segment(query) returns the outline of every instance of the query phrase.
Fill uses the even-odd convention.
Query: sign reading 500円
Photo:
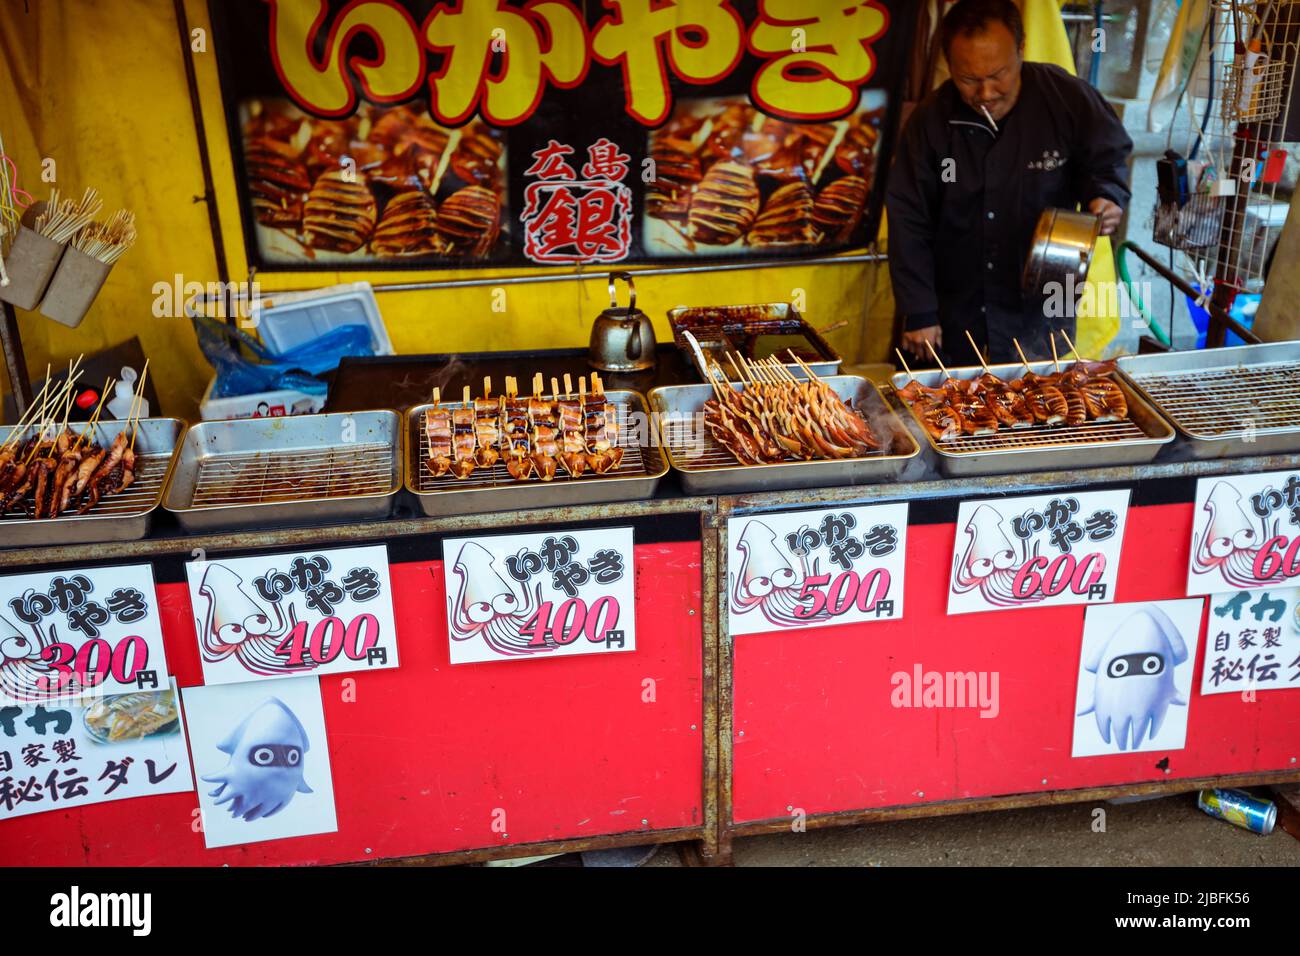
[[[902,618],[908,507],[906,503],[778,513],[728,519],[728,628],[732,635],[810,628],[838,624]]]

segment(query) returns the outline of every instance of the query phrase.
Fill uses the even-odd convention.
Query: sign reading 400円
[[[902,503],[779,513],[728,519],[728,628],[732,635],[799,629],[831,625],[902,618],[908,506]]]
[[[444,540],[443,570],[446,593],[451,664],[636,650],[633,529],[616,528]]]
[[[115,694],[145,689],[164,690],[168,685],[168,673],[152,572],[148,564],[28,574],[0,578],[0,699],[23,702],[48,700],[90,693]]]
[[[187,564],[188,582],[206,685],[397,667],[398,659],[387,548],[377,546],[198,561]]]
[[[960,504],[948,604],[948,614],[1072,604],[1113,602],[1130,493],[1126,490],[1094,492],[1065,492]]]

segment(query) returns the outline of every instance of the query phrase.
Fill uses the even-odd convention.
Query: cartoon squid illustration
[[[458,641],[480,637],[497,653],[514,656],[550,652],[557,646],[547,638],[546,644],[532,645],[532,636],[520,632],[541,605],[540,582],[531,593],[525,586],[522,599],[514,589],[497,571],[491,554],[477,543],[469,542],[462,547],[452,568],[460,580],[459,589],[451,608],[451,636]]]
[[[815,615],[805,614],[812,606],[811,599],[800,600],[799,596],[809,572],[806,556],[796,556],[798,568],[789,560],[777,541],[776,533],[761,521],[753,520],[745,525],[737,545],[743,556],[738,574],[731,574],[731,611],[737,614],[747,613],[757,608],[768,621],[782,627],[801,627],[829,618],[829,613],[823,609]],[[819,573],[815,559],[811,574]]]
[[[1231,484],[1221,481],[1214,485],[1203,507],[1210,516],[1204,531],[1193,535],[1193,568],[1196,574],[1209,573],[1217,569],[1227,584],[1234,587],[1251,588],[1280,580],[1282,576],[1280,571],[1266,580],[1256,577],[1253,567],[1256,556],[1264,542],[1277,533],[1278,521],[1274,518],[1270,529],[1268,519],[1259,519],[1257,528],[1242,505],[1241,495]]]
[[[952,588],[956,593],[966,593],[977,588],[988,603],[1001,606],[1021,605],[1043,599],[1044,595],[1036,594],[1028,598],[1017,598],[1012,589],[1016,569],[1036,552],[1031,553],[1017,552],[1004,530],[1004,523],[1001,514],[988,505],[980,504],[972,515],[965,529],[970,538],[965,553],[955,562]]]
[[[56,672],[42,656],[43,651],[58,640],[52,625],[48,637],[36,625],[32,625],[33,637],[26,636],[5,617],[0,614],[0,699],[6,698],[19,701],[42,701],[57,695],[60,689]]]
[[[222,770],[199,779],[219,785],[209,793],[217,806],[229,811],[232,817],[248,822],[273,815],[284,809],[297,793],[313,793],[304,778],[305,756],[310,748],[307,733],[296,715],[279,698],[271,697],[249,714],[217,745],[217,749],[231,758]]]
[[[242,577],[221,564],[211,564],[206,569],[198,592],[209,601],[205,620],[196,622],[203,657],[210,662],[217,662],[233,656],[249,671],[256,674],[273,675],[310,670],[317,665],[305,655],[301,664],[290,664],[286,656],[276,653],[276,649],[297,623],[292,604],[287,621],[276,603],[270,604],[276,620],[245,590]]]
[[[1147,737],[1154,742],[1171,705],[1186,706],[1175,685],[1174,668],[1188,659],[1188,650],[1181,635],[1165,613],[1158,606],[1146,605],[1124,620],[1108,640],[1099,644],[1084,662],[1084,669],[1096,675],[1092,704],[1080,712],[1078,717],[1094,712],[1099,734],[1110,745],[1113,731],[1120,750],[1137,749]]]

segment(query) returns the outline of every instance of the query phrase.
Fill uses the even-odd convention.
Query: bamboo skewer
[[[895,347],[895,352],[899,359],[905,371],[911,380],[915,381],[915,376],[899,349]]]
[[[563,379],[565,396],[566,400],[569,399],[572,394],[572,385],[570,373],[564,373]]]
[[[969,330],[965,330],[965,334],[971,346],[974,351],[981,366],[986,374],[992,374],[972,336]]]
[[[44,408],[43,398],[49,387],[48,366],[46,381],[41,390],[35,396],[25,412],[14,426],[9,435],[0,446],[0,452],[19,441],[22,433],[26,431],[36,419],[37,413]]]
[[[1070,348],[1070,349],[1074,354],[1077,360],[1081,362],[1084,361],[1083,357],[1079,352],[1064,329],[1062,329],[1061,333],[1065,341]]]
[[[1059,374],[1060,372],[1060,367],[1056,344],[1055,341],[1055,335],[1053,332],[1049,337],[1050,339],[1055,370]]]
[[[1027,371],[1031,371],[1030,364],[1017,339],[1013,338],[1013,343]]]
[[[143,408],[143,400],[145,384],[147,380],[149,368],[149,361],[147,358],[139,379],[137,390],[136,401],[133,402],[132,411],[137,412]],[[130,447],[133,452],[139,425],[139,418],[137,413],[132,431]]]
[[[953,379],[950,373],[943,364],[932,344],[927,341],[927,345],[933,357],[946,379]]]

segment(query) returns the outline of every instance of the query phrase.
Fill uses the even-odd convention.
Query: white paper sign
[[[377,546],[198,561],[187,565],[188,584],[200,649],[205,683],[214,684],[391,668],[399,665],[386,546]]]
[[[211,848],[337,831],[331,768],[318,678],[313,676],[267,683],[186,687],[183,694],[206,847]]]
[[[177,693],[173,685],[169,689],[25,704],[0,703],[0,819],[130,798],[191,791],[193,783]]]
[[[1201,694],[1241,693],[1300,688],[1300,589],[1263,589],[1211,595],[1206,641],[1207,647],[1201,682]]]
[[[1213,594],[1238,589],[1269,587],[1278,588],[1300,584],[1300,494],[1300,472],[1284,472],[1204,478],[1198,481],[1189,564],[1187,594]]]
[[[1129,603],[1090,607],[1086,612],[1076,696],[1072,756],[1081,757],[1128,752],[1182,750],[1185,745],[1194,666],[1204,600],[1200,599]]]
[[[1128,489],[1114,491],[1064,492],[961,503],[959,512],[948,603],[948,614],[1008,609],[1108,602],[1113,600],[1129,500]]]
[[[169,672],[164,649],[152,571],[149,565],[131,565],[0,577],[0,701],[24,703],[76,696],[87,690],[108,694],[140,690],[166,690]]]
[[[450,539],[443,542],[451,664],[636,650],[633,534],[631,527]]]
[[[755,515],[728,519],[728,628],[733,635],[902,618],[908,505],[901,503]]]

